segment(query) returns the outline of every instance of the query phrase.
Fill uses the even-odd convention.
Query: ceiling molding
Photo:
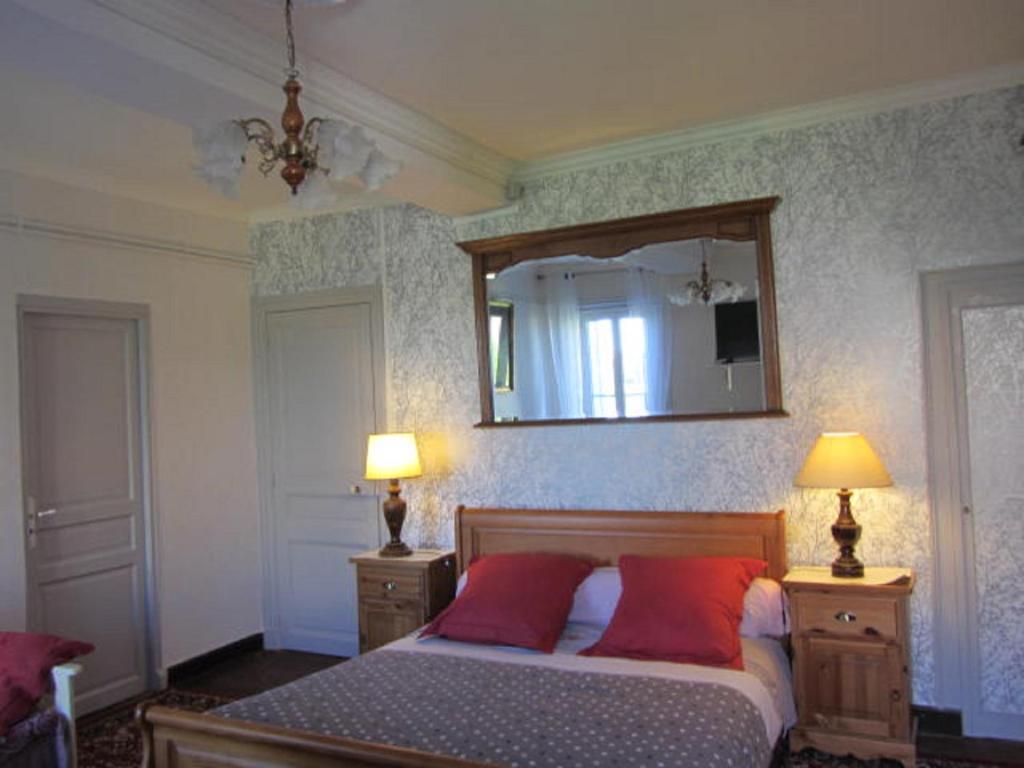
[[[288,204],[256,208],[249,212],[246,220],[249,225],[257,225],[274,222],[289,221],[327,215],[351,213],[355,211],[371,209],[378,209],[399,206],[405,204],[400,201],[380,197],[376,198],[372,196],[355,196],[347,197],[341,196],[335,204],[325,208],[312,210],[298,209]]]
[[[282,41],[269,38],[233,18],[197,0],[15,0],[28,8],[64,25],[248,98],[276,113],[283,105],[284,46]],[[373,133],[444,162],[503,191],[514,165],[513,161],[430,118],[356,82],[344,74],[311,60],[302,60],[300,52],[304,101],[328,114],[342,117],[366,127]]]
[[[0,214],[0,229],[27,235],[40,235],[96,244],[154,252],[166,255],[216,261],[231,266],[252,270],[256,262],[251,255],[220,249],[212,249],[176,241],[83,227],[39,219],[6,214]]]
[[[559,174],[590,169],[615,163],[661,155],[693,146],[766,134],[840,120],[861,117],[919,104],[1008,87],[1024,83],[1024,62],[949,78],[876,91],[763,114],[759,116],[705,125],[563,153],[521,164],[513,173],[514,182],[526,183]],[[472,220],[472,215],[458,219],[465,222]]]

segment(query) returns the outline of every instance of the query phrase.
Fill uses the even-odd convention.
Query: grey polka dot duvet
[[[497,765],[530,768],[669,766],[756,768],[771,764],[772,745],[763,705],[733,682],[754,675],[682,665],[670,666],[688,671],[680,676],[664,674],[662,663],[654,663],[650,676],[636,672],[636,667],[651,662],[625,662],[634,671],[622,673],[612,660],[513,653],[501,660],[500,651],[474,647],[461,654],[456,643],[418,644],[408,639],[270,691],[212,711],[219,716],[407,748]],[[728,684],[712,681],[721,672]]]

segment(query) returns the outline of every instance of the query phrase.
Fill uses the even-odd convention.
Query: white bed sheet
[[[688,664],[601,657],[588,657],[576,655],[579,651],[597,642],[603,631],[601,627],[569,623],[552,655],[520,648],[464,643],[436,637],[417,639],[417,632],[384,646],[385,650],[435,653],[513,663],[528,664],[571,671],[652,677],[685,681],[718,683],[739,691],[753,703],[762,717],[769,743],[773,744],[783,731],[796,724],[796,712],[789,661],[780,642],[769,638],[742,638],[745,671],[740,671]]]

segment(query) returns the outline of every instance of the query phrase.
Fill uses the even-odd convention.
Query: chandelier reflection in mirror
[[[245,153],[251,142],[259,154],[258,168],[266,177],[281,163],[280,175],[291,189],[293,203],[300,208],[323,208],[335,203],[336,197],[328,182],[357,176],[369,190],[375,191],[398,172],[400,164],[382,153],[361,127],[339,119],[313,118],[306,122],[298,102],[301,87],[295,61],[295,49],[292,19],[292,0],[284,0],[288,66],[284,87],[286,103],[281,119],[284,136],[279,142],[273,128],[266,120],[255,118],[228,120],[194,129],[193,141],[200,160],[194,168],[195,172],[221,194],[233,198],[237,196],[239,180],[246,162]]]
[[[671,294],[667,296],[670,303],[680,306],[686,306],[697,303],[710,304],[735,303],[741,300],[747,293],[746,287],[734,281],[710,277],[707,263],[708,259],[708,249],[712,242],[705,237],[701,242],[701,271],[698,279],[687,282],[685,292]]]

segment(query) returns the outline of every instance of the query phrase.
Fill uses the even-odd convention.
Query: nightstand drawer
[[[411,598],[419,601],[423,598],[422,583],[420,573],[399,573],[394,571],[363,568],[359,569],[358,586],[360,598],[376,599]]]
[[[426,621],[423,604],[418,598],[396,598],[364,600],[360,603],[377,613],[400,613],[418,617],[419,624],[424,624]]]
[[[848,637],[878,637],[890,639],[899,639],[898,605],[894,599],[848,595],[800,594],[796,601],[797,626],[796,631],[801,634],[807,632],[826,633]]]

